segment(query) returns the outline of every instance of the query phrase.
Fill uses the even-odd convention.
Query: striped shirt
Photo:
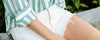
[[[12,29],[10,28],[19,27],[26,27],[30,22],[34,21],[37,17],[37,15],[36,14],[46,9],[55,4],[60,7],[63,8],[65,8],[65,0],[3,0],[3,1],[5,8],[5,16],[6,26],[6,30],[9,35],[10,33],[8,32]]]

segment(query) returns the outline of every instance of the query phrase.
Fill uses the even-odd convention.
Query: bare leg
[[[66,38],[68,40],[100,40],[100,32],[92,26],[78,17],[74,15],[71,19],[74,23],[75,24],[70,23],[68,24],[65,32],[64,38]]]

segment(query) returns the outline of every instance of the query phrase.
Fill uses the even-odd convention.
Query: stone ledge
[[[11,40],[7,34],[5,33],[0,33],[0,40]]]

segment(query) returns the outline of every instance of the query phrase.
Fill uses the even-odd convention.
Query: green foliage
[[[66,8],[64,9],[70,10],[73,14],[75,12],[79,12],[84,11],[80,9],[80,6],[85,8],[89,8],[88,7],[86,4],[82,3],[81,4],[81,0],[65,0],[66,2]]]
[[[91,3],[98,4],[100,5],[100,0],[93,0],[93,2]]]
[[[99,6],[100,4],[100,0],[98,0]]]
[[[5,24],[4,13],[4,7],[2,1],[3,0],[0,0],[0,33],[3,32],[5,32]]]
[[[95,4],[99,3],[95,0],[93,0],[93,3]]]
[[[80,0],[72,0],[76,8],[79,9],[80,4]]]
[[[86,4],[80,3],[80,6],[88,8],[88,6]]]
[[[66,2],[66,8],[64,9],[71,11],[72,13],[79,12],[93,8],[100,6],[100,0],[65,0]]]
[[[66,8],[67,9],[71,11],[72,12],[74,12],[74,8],[70,5],[67,5]]]

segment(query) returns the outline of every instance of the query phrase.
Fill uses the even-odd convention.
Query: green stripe
[[[12,2],[15,12],[16,14],[17,12],[15,8],[13,0],[10,1]]]
[[[11,17],[8,15],[10,14],[6,15],[6,20],[5,18],[6,21],[7,26],[9,24],[8,21],[8,17]]]
[[[55,4],[55,0],[53,0],[53,4]]]
[[[17,17],[24,12],[31,6],[29,4],[27,7],[18,13],[16,14],[16,18]]]
[[[59,6],[57,7],[66,8],[65,4],[64,3],[66,2],[59,2],[55,5]],[[61,5],[62,4],[64,5]]]
[[[10,17],[10,22],[9,29],[13,28],[12,27],[12,19]]]
[[[24,23],[26,26],[28,24],[25,20],[21,19],[15,22],[18,23]],[[18,26],[18,27],[23,25],[20,24],[15,25]]]
[[[38,0],[38,12],[40,12],[40,0]]]
[[[43,11],[46,7],[45,2],[44,0],[41,0],[43,7]]]
[[[28,23],[24,20],[21,22],[25,24],[25,26],[29,24],[30,23]]]
[[[36,18],[37,18],[36,14],[35,16],[34,13],[31,11],[33,10],[30,11],[32,15]]]
[[[15,2],[19,11],[21,10],[21,7],[18,1],[19,0],[15,0]]]
[[[25,0],[21,0],[23,8],[27,5],[25,5]]]
[[[18,20],[16,20],[16,23],[18,23],[22,22],[24,17],[22,19]]]
[[[33,18],[28,15],[24,16],[26,17],[31,21],[32,21],[35,19],[31,19]]]
[[[49,6],[49,8],[52,4],[52,0],[51,0],[48,2]]]
[[[34,9],[36,9],[35,6],[35,0],[32,0],[32,7],[35,12],[37,11]]]
[[[57,4],[63,4],[65,2],[57,2]]]
[[[10,11],[11,16],[15,17],[14,13],[12,11],[10,6],[8,2],[8,0],[5,0],[5,4],[7,5],[8,9],[9,13]]]
[[[16,21],[17,23],[21,23],[21,22],[25,24],[26,25],[30,24],[23,19],[26,17],[31,21],[35,20],[33,19],[28,15],[26,15],[21,19]],[[18,25],[17,24],[17,26],[18,26]]]
[[[5,9],[5,15],[4,13],[5,21],[6,22],[7,22],[7,16],[10,16],[8,15],[7,15],[7,11]],[[7,24],[8,23],[6,23],[6,24]]]
[[[16,27],[16,19],[14,19],[14,27]]]
[[[8,30],[6,29],[7,34],[8,32],[11,28],[11,24],[13,24],[11,22],[11,18],[10,21],[8,21],[8,19],[6,19],[7,21],[6,24],[8,25],[5,27],[8,27]],[[9,24],[8,22],[9,22],[11,23]]]

